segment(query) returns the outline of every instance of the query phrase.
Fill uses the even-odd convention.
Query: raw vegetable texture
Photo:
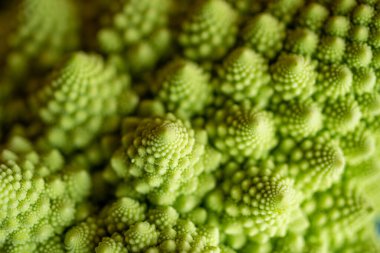
[[[0,172],[0,253],[129,253],[134,252],[171,253],[380,253],[380,0],[66,0],[18,0],[0,2]]]

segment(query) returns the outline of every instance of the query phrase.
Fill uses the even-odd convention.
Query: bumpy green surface
[[[14,74],[16,79],[22,77],[26,78],[30,70],[34,70],[35,67],[42,68],[50,68],[59,61],[63,57],[65,53],[75,50],[78,46],[79,40],[78,28],[79,18],[76,7],[72,1],[66,0],[49,1],[49,0],[28,0],[22,2],[16,15],[17,23],[7,39],[8,43],[8,47],[6,58],[6,74]],[[29,65],[34,65],[31,69]]]
[[[173,204],[177,196],[184,194],[188,194],[194,191],[198,188],[198,176],[205,171],[213,169],[219,164],[207,164],[207,154],[205,147],[207,140],[206,133],[202,131],[196,133],[173,115],[170,114],[165,117],[147,118],[143,119],[133,118],[126,118],[123,131],[126,133],[123,138],[123,144],[121,149],[116,152],[111,161],[111,168],[116,175],[124,180],[136,193],[146,195],[154,204],[163,205]],[[135,183],[130,184],[131,180]]]
[[[85,1],[63,0],[17,0],[0,3],[0,107],[0,253],[139,253],[380,253],[380,240],[375,227],[380,215],[380,0],[101,0]]]
[[[186,119],[197,114],[199,114],[204,110],[206,105],[210,102],[211,86],[209,83],[209,77],[200,66],[190,61],[182,60],[178,59],[168,63],[162,70],[158,71],[157,78],[154,83],[152,89],[154,93],[168,111],[176,114]]]
[[[135,93],[129,90],[129,81],[128,76],[122,75],[117,75],[116,70],[111,66],[107,66],[99,56],[95,55],[89,55],[82,53],[76,53],[55,73],[47,84],[31,96],[31,105],[36,115],[40,120],[42,124],[42,131],[46,131],[46,141],[51,145],[59,148],[63,150],[69,150],[77,148],[83,148],[96,137],[98,133],[112,130],[123,115],[127,114],[134,109],[137,99]],[[128,99],[128,104],[123,101]]]
[[[233,8],[224,1],[222,0],[208,0],[204,1],[200,1],[193,11],[189,13],[187,18],[182,25],[182,28],[178,38],[179,44],[183,47],[183,51],[186,57],[195,60],[211,60],[220,58],[226,54],[227,50],[231,48],[236,39],[237,27],[237,16]]]
[[[63,233],[64,229],[73,224],[75,219],[76,208],[88,195],[90,191],[90,177],[87,171],[82,169],[76,168],[77,166],[64,167],[64,162],[63,158],[59,152],[53,150],[49,153],[43,156],[39,156],[31,147],[30,143],[20,138],[14,138],[1,153],[1,174],[0,178],[1,186],[1,210],[0,229],[1,239],[0,244],[6,251],[11,251],[26,244],[31,250],[39,247],[41,252],[45,252],[49,247],[60,247],[54,244],[49,246],[49,242],[51,239],[59,243],[61,241],[52,238]]]
[[[272,148],[275,142],[274,131],[274,121],[272,116],[269,112],[263,111],[259,111],[241,106],[236,105],[232,105],[227,108],[218,110],[214,113],[214,117],[211,117],[207,123],[206,128],[214,146],[226,156],[230,156],[240,160],[249,157],[253,157],[258,158],[266,155],[269,149]]]

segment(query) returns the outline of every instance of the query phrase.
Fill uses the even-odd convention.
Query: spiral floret
[[[278,162],[283,162],[287,163],[289,167],[288,172],[291,178],[295,178],[295,188],[301,190],[306,197],[317,191],[321,191],[327,189],[341,178],[346,163],[346,159],[344,154],[337,142],[327,139],[330,138],[322,133],[310,138],[308,138],[299,142],[295,142],[290,139],[285,140],[280,144],[278,152],[275,157]]]
[[[157,96],[158,100],[162,102],[169,112],[172,112],[184,118],[189,118],[194,115],[202,112],[210,99],[211,93],[209,79],[206,73],[196,64],[190,61],[182,60],[174,60],[164,67],[158,74],[157,81],[154,85],[154,92]]]
[[[44,127],[47,143],[66,152],[86,147],[96,136],[104,131],[109,131],[115,128],[120,117],[130,112],[134,109],[137,98],[134,92],[128,90],[129,80],[127,76],[121,76],[117,75],[116,71],[112,66],[105,64],[100,56],[87,54],[80,52],[71,56],[57,72],[53,75],[52,80],[39,90],[35,95],[31,97],[31,103],[33,110],[38,116]],[[121,101],[126,98],[130,99],[131,103],[125,106]]]
[[[194,10],[184,22],[179,37],[179,44],[182,46],[184,54],[187,58],[198,61],[219,59],[225,55],[230,47],[234,44],[237,31],[237,14],[227,2],[220,0],[208,0],[204,1],[200,1]]]
[[[272,83],[275,91],[279,93],[284,99],[289,100],[299,96],[304,97],[310,96],[313,91],[316,78],[316,74],[313,66],[309,59],[306,58],[299,55],[286,54],[279,57],[275,63],[271,67]]]
[[[275,131],[274,120],[271,113],[264,111],[258,111],[254,109],[247,108],[236,105],[232,105],[224,109],[217,111],[214,118],[208,122],[207,129],[211,140],[216,149],[217,149],[226,155],[226,160],[229,157],[239,160],[249,157],[262,157],[273,147],[276,142],[274,133]]]
[[[292,100],[290,101],[284,101],[278,104],[274,110],[275,117],[278,121],[278,128],[281,134],[285,136],[290,136],[294,138],[304,138],[312,135],[319,131],[322,127],[322,115],[320,107],[316,103],[311,100],[302,101],[296,100]]]
[[[242,37],[246,46],[250,47],[259,53],[269,58],[274,58],[281,49],[283,45],[283,41],[286,35],[285,30],[285,25],[269,13],[263,13],[255,16],[247,22],[246,26],[242,29]]]
[[[251,49],[244,47],[236,49],[227,56],[218,72],[219,76],[217,85],[217,89],[224,95],[238,102],[247,99],[249,100],[254,98],[258,93],[260,88],[268,83],[270,79],[268,71],[268,66],[264,58]]]
[[[290,214],[298,208],[299,200],[299,193],[295,190],[293,185],[294,181],[285,177],[276,171],[270,161],[268,165],[264,164],[253,166],[243,169],[239,168],[224,179],[219,190],[213,192],[206,198],[206,205],[210,210],[214,210],[219,213],[224,233],[231,237],[240,236],[243,238],[246,236],[252,240],[262,242],[276,235],[280,235],[288,224],[291,219]]]
[[[326,101],[322,112],[324,116],[325,126],[329,131],[342,134],[352,130],[358,125],[362,116],[362,113],[358,103],[352,96],[348,95],[346,96],[341,96],[334,100],[330,100]]]
[[[189,182],[197,183],[196,177],[206,169],[201,164],[204,152],[206,136],[203,132],[196,133],[184,123],[169,113],[166,117],[162,117],[138,119],[130,118],[125,125],[125,134],[122,149],[114,155],[112,162],[113,170],[122,178],[128,181],[132,180],[132,184],[135,191],[140,194],[146,194],[153,203],[162,205],[172,203],[179,194],[186,190],[184,187]]]

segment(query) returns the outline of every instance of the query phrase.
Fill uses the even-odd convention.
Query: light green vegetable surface
[[[380,219],[380,0],[39,0],[1,1],[0,15],[0,253],[131,253],[135,252],[166,253],[380,253],[380,240],[375,228]]]

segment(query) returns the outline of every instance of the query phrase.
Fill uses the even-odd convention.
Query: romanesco
[[[241,253],[380,253],[380,0],[194,0],[17,0],[0,2],[0,163],[0,253]]]

